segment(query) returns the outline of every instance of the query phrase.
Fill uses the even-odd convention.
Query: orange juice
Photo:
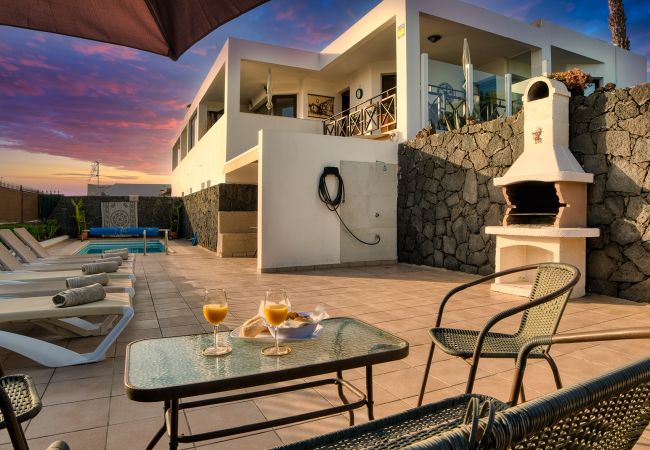
[[[278,326],[282,324],[286,319],[289,311],[287,305],[279,304],[269,304],[265,306],[264,313],[267,322],[274,326]]]
[[[204,316],[208,322],[214,325],[220,324],[225,318],[228,312],[228,306],[225,304],[207,304],[203,306],[203,312]]]

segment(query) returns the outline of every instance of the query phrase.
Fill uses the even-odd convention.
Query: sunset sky
[[[102,165],[102,183],[169,182],[171,142],[187,105],[191,101],[223,43],[230,36],[318,51],[379,2],[375,0],[272,0],[266,4],[225,25],[202,40],[175,62],[164,57],[126,48],[50,34],[0,26],[0,180],[46,190],[58,190],[65,193],[84,193],[91,161],[99,159]],[[492,0],[488,2],[473,0],[469,2],[526,22],[542,18],[604,40],[611,40],[607,24],[607,0]],[[650,57],[650,1],[644,0],[628,1],[625,5],[633,51]]]

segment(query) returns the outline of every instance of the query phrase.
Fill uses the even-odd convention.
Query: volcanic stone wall
[[[399,148],[400,176],[398,186],[398,259],[404,262],[422,264],[473,273],[488,274],[494,272],[495,244],[494,237],[483,232],[486,225],[500,225],[506,205],[500,189],[492,185],[492,178],[502,175],[523,150],[523,117],[519,116],[477,124],[454,131],[416,138]]]
[[[87,227],[102,227],[102,221],[101,202],[129,202],[129,196],[62,196],[49,217],[56,218],[59,224],[59,233],[68,235],[72,237],[77,237],[77,225],[74,217],[75,211],[71,200],[77,201],[82,199],[86,218]],[[169,228],[169,213],[171,204],[178,199],[170,197],[144,197],[140,196],[137,203],[138,219],[138,227],[148,227]]]
[[[423,134],[399,147],[400,170],[398,204],[398,257],[400,261],[483,274],[494,272],[495,238],[484,233],[484,226],[501,224],[505,205],[500,189],[493,186],[492,178],[502,176],[523,150],[523,113],[515,117],[477,124],[457,130],[428,136]],[[588,188],[588,224],[601,229],[601,238],[587,239],[587,289],[592,292],[616,296],[650,303],[650,178],[648,171],[650,160],[650,84],[646,83],[630,89],[618,89],[570,99],[570,149],[587,172],[595,173],[595,183]]]
[[[219,211],[257,211],[257,186],[253,185],[233,184],[219,184],[183,197],[185,216],[183,222],[184,235],[189,238],[195,231],[198,235],[198,244],[216,252],[217,244],[217,217]]]
[[[619,89],[587,97],[577,97],[572,99],[570,110],[571,150],[587,172],[595,173],[595,181],[588,191],[588,225],[601,229],[601,238],[588,239],[587,288],[591,291],[639,301],[650,302],[650,179],[648,172],[650,161],[650,84],[646,83],[630,89]]]

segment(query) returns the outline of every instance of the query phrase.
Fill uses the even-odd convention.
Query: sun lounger
[[[128,294],[107,294],[105,300],[67,308],[58,308],[53,304],[51,296],[20,298],[0,301],[0,324],[27,322],[37,324],[58,334],[67,334],[92,336],[104,334],[110,328],[104,339],[92,352],[81,354],[49,342],[7,331],[0,331],[0,347],[22,355],[48,367],[59,367],[96,362],[104,359],[105,353],[121,333],[132,318],[134,313],[130,303]],[[91,318],[96,316],[119,317],[119,321],[113,324],[106,320],[99,324],[95,324],[82,318]]]
[[[0,264],[11,271],[46,273],[59,273],[65,271],[71,271],[65,277],[77,276],[81,274],[81,265],[84,263],[68,264],[22,264],[0,243]],[[128,276],[133,274],[133,267],[128,267],[124,266],[119,268],[117,272],[112,273],[111,275],[115,275]]]
[[[50,279],[48,280],[20,281],[4,281],[0,280],[0,300],[8,298],[27,297],[53,295],[67,288],[66,286],[65,279]],[[132,281],[124,277],[120,279],[110,279],[109,284],[103,287],[107,293],[128,293],[131,299],[135,292],[132,286]]]
[[[101,255],[64,255],[56,256],[51,254],[24,228],[15,228],[12,233],[8,230],[0,230],[0,239],[21,258],[24,262],[29,263],[43,262],[44,263],[82,263],[101,258]],[[136,256],[132,254],[127,261],[133,262]]]

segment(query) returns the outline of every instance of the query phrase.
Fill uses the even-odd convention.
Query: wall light
[[[439,41],[440,40],[442,36],[437,34],[435,34],[427,37],[427,40],[431,42],[431,43],[435,43]]]

